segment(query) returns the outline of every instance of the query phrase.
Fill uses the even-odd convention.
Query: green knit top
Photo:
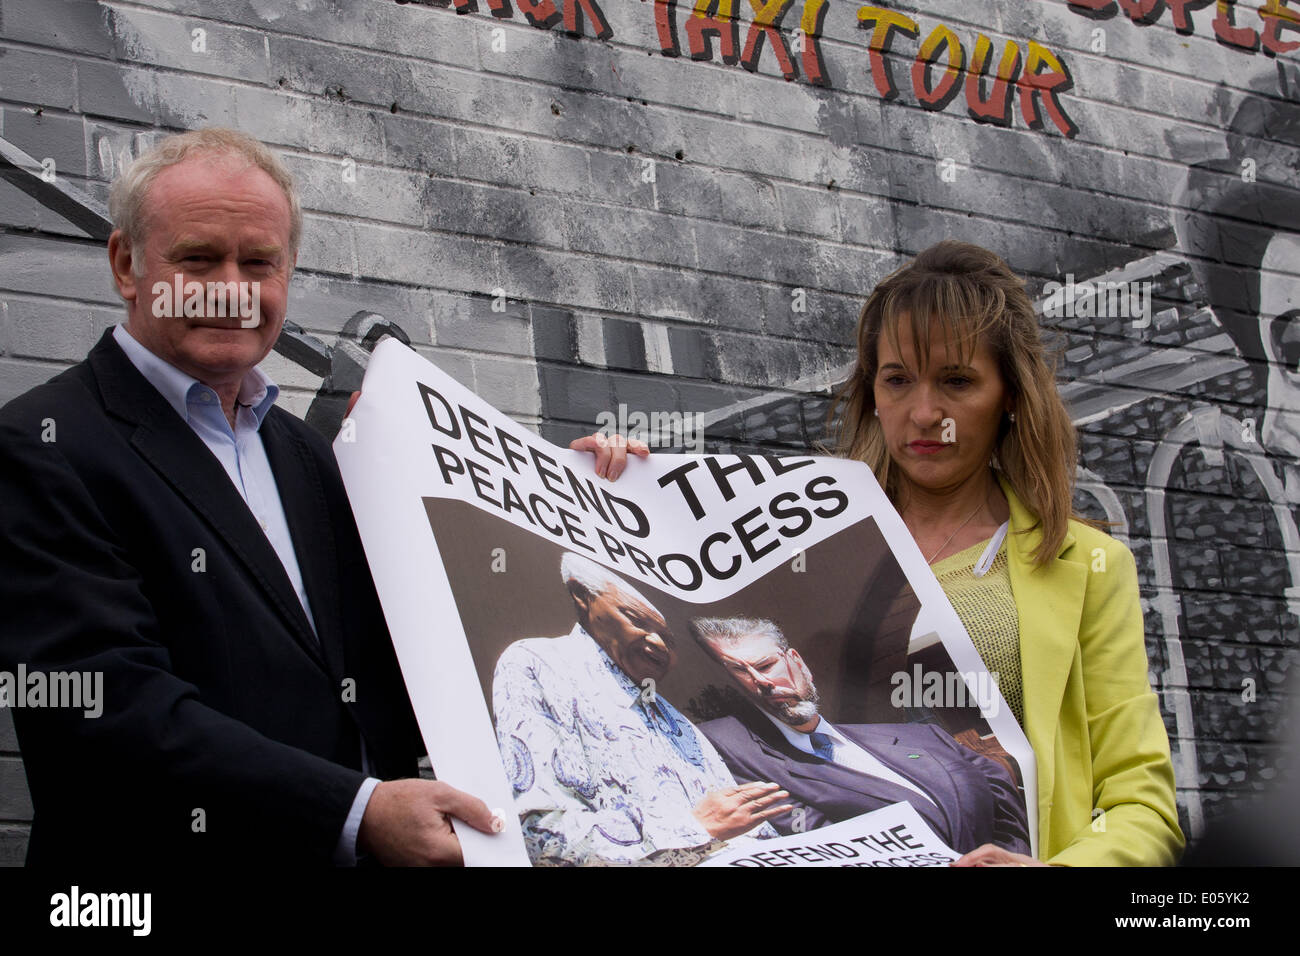
[[[988,671],[996,675],[999,689],[1018,722],[1023,727],[1023,686],[1020,653],[1020,638],[1017,611],[1010,584],[1005,539],[989,569],[982,577],[975,576],[974,569],[992,539],[988,539],[931,565],[932,570],[968,632]]]

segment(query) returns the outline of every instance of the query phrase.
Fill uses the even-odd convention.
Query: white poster
[[[714,854],[700,865],[757,868],[800,866],[805,867],[883,867],[904,868],[946,866],[959,856],[940,840],[909,803],[896,803],[875,811],[838,823],[829,824],[813,831],[765,840]]]
[[[864,464],[831,458],[653,455],[632,461],[616,484],[594,476],[592,455],[554,447],[492,408],[410,349],[391,339],[375,349],[362,395],[334,446],[417,717],[438,777],[507,812],[508,829],[495,837],[457,829],[469,865],[697,864],[714,860],[763,859],[764,848],[817,845],[822,828],[847,824],[880,833],[860,817],[891,808],[922,853],[967,852],[986,842],[1032,854],[1037,826],[1034,762],[1029,745],[907,530]]]

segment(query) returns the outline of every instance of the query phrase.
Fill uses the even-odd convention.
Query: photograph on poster
[[[788,562],[728,598],[701,606],[630,580],[590,559],[513,526],[465,502],[430,497],[426,503],[511,784],[531,858],[538,863],[640,862],[666,855],[677,862],[702,858],[726,841],[755,840],[810,831],[897,803],[909,803],[946,845],[961,853],[990,842],[1021,853],[1029,846],[1019,767],[995,741],[973,698],[964,706],[926,707],[909,686],[917,675],[956,675],[940,644],[909,641],[920,604],[874,522],[869,518],[808,549],[803,561]],[[475,557],[497,549],[504,558],[497,568]]]

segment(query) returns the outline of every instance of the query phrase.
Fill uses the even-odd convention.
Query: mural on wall
[[[1013,94],[1018,100],[1025,125],[1042,130],[1044,112],[1061,134],[1070,137],[1079,131],[1062,107],[1061,97],[1074,86],[1066,60],[1034,39],[1011,40],[1000,48],[983,32],[963,40],[951,24],[941,21],[921,39],[922,26],[905,11],[886,4],[866,5],[827,0],[802,0],[794,26],[795,0],[749,0],[750,10],[737,0],[655,0],[653,17],[661,54],[673,57],[683,54],[682,35],[687,39],[686,51],[692,60],[717,60],[757,72],[765,48],[786,80],[801,78],[812,84],[832,86],[820,47],[827,16],[855,16],[859,27],[869,31],[869,69],[878,94],[887,101],[901,96],[890,62],[913,55],[909,81],[914,103],[928,110],[943,110],[962,92],[972,120],[1010,125]],[[1245,54],[1283,55],[1300,48],[1300,40],[1286,39],[1287,31],[1300,31],[1300,15],[1283,0],[1267,0],[1255,11],[1262,26],[1251,26],[1235,0],[1067,0],[1070,11],[1098,22],[1124,15],[1136,27],[1157,25],[1167,11],[1178,34],[1193,35],[1197,32],[1196,12],[1214,6],[1202,16],[1201,30],[1209,29],[1221,45]],[[616,35],[596,0],[516,0],[519,14],[533,27],[604,40]],[[486,0],[489,15],[506,20],[517,15],[509,0]],[[478,12],[478,0],[451,0],[456,13]],[[917,52],[903,54],[894,43],[910,42]],[[1104,49],[1104,36],[1093,34],[1094,52],[1099,41]]]
[[[824,440],[833,391],[852,371],[855,311],[872,283],[941,233],[987,244],[1028,275],[1046,327],[1062,345],[1061,390],[1080,429],[1079,510],[1105,521],[1138,555],[1152,671],[1175,752],[1184,824],[1194,835],[1224,792],[1264,787],[1280,766],[1267,741],[1284,721],[1284,683],[1300,642],[1300,277],[1300,17],[1282,0],[1252,4],[1203,0],[1061,0],[995,19],[972,4],[846,3],[835,0],[707,0],[616,5],[588,0],[449,0],[343,8],[325,0],[278,5],[251,0],[205,15],[197,4],[54,3],[56,32],[18,35],[7,3],[0,63],[29,84],[5,81],[0,174],[37,205],[20,208],[7,192],[0,261],[27,263],[25,248],[90,250],[106,235],[105,182],[165,129],[242,121],[290,152],[306,189],[315,264],[304,269],[277,357],[302,394],[295,411],[331,435],[379,337],[392,333],[452,364],[489,400],[523,380],[516,412],[554,442],[594,428],[600,412],[690,411],[651,436],[663,447],[691,448],[683,423],[702,428],[708,452],[801,452]],[[1128,190],[1128,149],[1147,134],[1141,117],[1115,134],[1090,98],[1103,81],[1153,99],[1167,89],[1125,61],[1107,74],[1106,48],[1166,35],[1177,40],[1161,70],[1200,82],[1139,183]],[[799,96],[819,145],[797,193],[782,173],[745,167],[746,152],[774,165],[793,149],[775,124],[705,126],[691,104],[713,93],[726,104]],[[500,24],[516,58],[490,72],[468,54],[432,93],[425,74],[401,59],[417,23],[450,50],[473,29],[489,55]],[[531,127],[505,154],[470,149],[495,113],[529,97],[529,83],[546,87],[530,103],[579,147],[567,152]],[[42,42],[86,52],[99,106],[40,106],[60,88],[53,67],[20,60]],[[501,211],[479,195],[527,163],[556,164],[555,176],[590,176],[600,207],[510,182],[515,200]],[[431,229],[452,251],[428,264],[396,242],[389,258],[368,251],[370,225],[347,216]],[[410,177],[344,207],[349,161],[354,180],[385,161]],[[623,257],[668,293],[653,309],[619,295]],[[166,44],[213,43],[225,28],[244,55],[194,64]],[[458,309],[457,339],[418,313],[429,289]],[[1045,222],[1066,234],[1057,250],[1005,241]],[[192,76],[234,78],[233,107],[208,102]],[[449,173],[430,115],[454,127],[454,153],[472,169]],[[337,115],[365,126],[376,153],[351,156]],[[322,46],[351,29],[390,56],[372,70],[369,50]],[[84,163],[51,178],[45,162],[71,138]],[[511,364],[462,356],[496,334]],[[687,110],[679,128],[662,123],[640,95]],[[988,209],[1018,192],[1029,193],[1033,217]],[[532,297],[510,293],[512,272],[554,293]],[[649,205],[657,215],[643,231],[617,214]],[[578,248],[598,257],[570,269],[552,254]],[[726,230],[696,224],[704,208],[730,217]],[[955,174],[993,147],[980,176]],[[1206,47],[1223,51],[1221,74],[1205,67]],[[650,88],[664,76],[681,78],[682,89]],[[689,268],[717,246],[720,264]],[[697,260],[674,260],[677,245],[694,248]],[[476,252],[499,268],[472,272]],[[630,175],[596,180],[596,165]],[[862,216],[877,232],[849,230]]]
[[[953,27],[939,22],[922,41],[917,20],[884,4],[859,6],[835,0],[802,0],[796,9],[795,0],[749,0],[750,11],[739,0],[654,0],[653,13],[656,37],[661,55],[740,65],[750,72],[758,72],[765,51],[783,78],[823,86],[834,85],[822,53],[823,30],[828,16],[853,17],[868,34],[869,67],[880,97],[890,101],[901,95],[891,65],[904,41],[913,45],[910,87],[916,103],[929,110],[943,110],[963,90],[972,119],[1010,125],[1013,94],[1018,94],[1023,120],[1031,128],[1042,129],[1041,108],[1063,135],[1072,136],[1077,130],[1065,113],[1058,98],[1072,86],[1069,70],[1060,57],[1034,39],[1024,41],[1025,54],[1016,40],[1010,40],[998,50],[984,33],[966,39],[972,50],[968,66],[966,47]],[[591,36],[601,40],[615,39],[615,32],[596,0],[516,0],[519,12],[529,25],[543,30],[560,29],[573,36]],[[510,0],[487,0],[487,13],[505,20],[516,16]],[[477,12],[478,0],[452,0],[457,13]]]

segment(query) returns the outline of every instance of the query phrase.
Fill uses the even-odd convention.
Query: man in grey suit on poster
[[[740,713],[699,724],[738,781],[773,781],[789,792],[793,810],[770,821],[782,834],[812,830],[900,802],[908,802],[947,845],[961,854],[989,842],[1014,852],[1030,853],[1025,807],[1015,784],[1001,765],[962,746],[936,725],[916,723],[833,725],[820,715],[818,693],[807,665],[773,622],[759,619],[707,618],[690,621],[691,633],[753,705]]]

